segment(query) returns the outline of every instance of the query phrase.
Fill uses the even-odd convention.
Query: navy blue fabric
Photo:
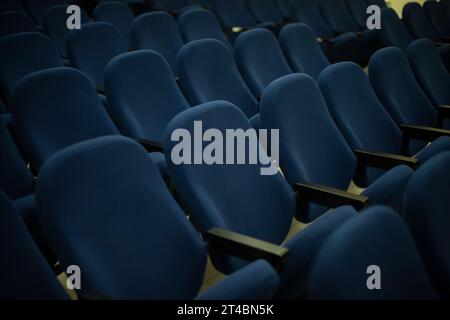
[[[70,32],[66,25],[68,17],[66,4],[61,6],[58,6],[48,9],[43,17],[43,30],[47,35],[53,42],[59,51],[62,57],[66,57],[66,41],[67,37]],[[85,12],[81,9],[80,21],[82,25],[89,22],[89,18]]]
[[[380,33],[382,41],[385,46],[394,46],[399,48],[405,51],[410,43],[414,40],[405,27],[395,11],[390,8],[383,8],[381,11],[381,21],[382,27]]]
[[[442,38],[450,38],[450,22],[447,17],[440,5],[437,1],[424,1],[423,7],[425,11],[428,18],[431,22]]]
[[[368,4],[371,5],[376,5],[382,9],[387,7],[387,5],[385,1],[386,0],[367,0]]]
[[[14,12],[0,12],[0,38],[4,36],[24,32],[30,32],[37,31],[37,27],[33,20],[24,12],[16,11]]]
[[[450,209],[450,174],[449,170],[450,162],[450,151],[436,156],[419,168],[409,183],[404,194],[404,203],[402,213],[403,218],[408,225],[412,233],[429,275],[436,289],[443,298],[450,298],[450,243],[449,239],[450,225],[450,218],[448,214]]]
[[[329,65],[329,61],[325,56],[318,42],[316,36],[311,28],[305,24],[299,23],[294,23],[284,26],[279,35],[279,42],[285,56],[291,68],[295,72],[304,72],[316,80],[323,69]]]
[[[49,8],[60,5],[65,5],[69,2],[66,0],[22,0],[24,5],[27,10],[31,15],[38,25],[42,25],[43,16]]]
[[[63,65],[58,52],[53,43],[46,36],[36,32],[27,32],[4,37],[0,41],[0,94],[4,102],[8,104],[11,93],[19,80],[25,76],[36,71],[55,67],[59,67]]]
[[[235,41],[235,57],[237,65],[243,77],[256,97],[261,97],[266,86],[279,77],[292,73],[292,72],[285,58],[277,40],[273,33],[266,29],[258,28],[241,33]]]
[[[279,284],[279,278],[277,274],[267,262],[262,260],[258,260],[235,272],[220,282],[210,287],[204,292],[203,292],[196,298],[199,300],[264,300],[272,298],[274,292],[277,288]]]
[[[119,54],[127,52],[127,46],[118,30],[111,24],[104,22],[95,22],[86,24],[79,30],[75,30],[68,35],[67,42],[67,53],[70,65],[84,72],[94,84],[98,90],[104,91],[104,71],[108,63]]]
[[[178,87],[168,64],[160,54],[149,50],[141,50],[123,54],[113,59],[107,67],[105,73],[105,88],[108,99],[108,111],[121,133],[132,138],[148,139],[153,141],[162,142],[164,131],[168,123],[175,115],[190,107]]]
[[[0,274],[0,281],[2,284],[0,288],[0,300],[64,300],[68,298],[63,289],[58,282],[56,276],[39,251],[33,240],[29,234],[20,216],[5,194],[0,191],[0,268],[2,271]]]
[[[333,300],[357,299],[370,300],[384,300],[439,299],[431,284],[408,229],[396,212],[386,208],[374,206],[349,220],[329,236],[318,254],[312,269],[308,299]],[[380,266],[381,272],[381,290],[368,290],[367,282],[370,275],[365,271],[372,265]]]
[[[369,77],[372,85],[379,98],[392,117],[398,125],[405,124],[413,124],[434,127],[439,127],[439,117],[438,112],[427,97],[416,80],[407,58],[401,50],[397,48],[391,47],[382,49],[373,55],[370,61],[369,68]],[[415,141],[410,147],[410,152],[414,153],[421,149],[425,146],[426,142]]]
[[[277,0],[247,0],[246,3],[249,10],[257,22],[273,22],[279,25],[283,23],[283,16],[275,2]]]
[[[349,12],[353,18],[356,23],[358,24],[359,28],[364,29],[368,27],[366,25],[368,16],[367,11],[368,4],[366,0],[346,0],[346,4]]]
[[[34,168],[38,170],[47,158],[62,148],[81,141],[107,135],[118,134],[117,130],[100,101],[93,85],[84,74],[75,69],[67,68],[55,68],[34,73],[21,80],[12,94],[11,103],[12,116],[16,127],[19,140],[24,147]]]
[[[209,7],[211,4],[211,0],[185,0],[185,3],[189,5],[197,5]]]
[[[223,32],[220,23],[216,17],[210,11],[203,9],[192,9],[194,10],[189,10],[181,14],[178,19],[178,23],[180,27],[184,40],[187,43],[195,40],[204,39],[216,39],[220,41],[227,46],[231,50],[233,50],[231,45],[229,41]]]
[[[414,36],[417,39],[422,38],[426,38],[431,40],[434,42],[440,42],[440,37],[437,31],[428,19],[424,10],[419,3],[412,2],[406,4],[403,8],[402,15],[404,24],[407,28],[410,34]]]
[[[239,0],[212,0],[213,11],[219,19],[221,23],[224,28],[241,27],[248,28],[257,25],[257,23],[248,10],[245,4],[245,1]]]
[[[417,79],[430,100],[435,105],[443,104],[450,105],[450,76],[432,42],[426,39],[420,39],[412,43],[407,50],[407,55]]]
[[[293,2],[293,0],[275,0],[275,1],[279,8],[281,13],[282,13],[285,18],[290,18],[291,16],[291,6]]]
[[[151,5],[153,9],[166,11],[177,12],[181,10],[185,5],[183,1],[184,0],[151,0]]]
[[[25,9],[22,3],[22,0],[9,0],[7,1],[1,1],[0,4],[0,12],[11,11],[25,11]]]
[[[132,25],[131,30],[130,42],[133,50],[142,49],[147,49],[156,51],[162,55],[167,61],[175,74],[176,57],[183,44],[182,36],[177,23],[171,15],[165,12],[151,12],[140,16],[135,19]]]
[[[209,39],[199,40],[187,44],[181,49],[177,58],[177,64],[178,74],[180,79],[179,83],[186,97],[192,105],[196,105],[216,100],[224,100],[232,103],[239,107],[248,117],[254,116],[259,110],[258,102],[252,94],[240,74],[235,63],[231,52],[222,43],[217,40]]]
[[[2,120],[0,118],[0,190],[7,194],[9,198],[14,199],[27,195],[33,192],[34,186],[34,181],[33,176],[27,167],[25,162],[17,149],[8,129]]]
[[[135,17],[131,9],[126,4],[114,1],[115,2],[105,2],[98,5],[94,10],[92,14],[94,21],[102,21],[110,23],[118,29],[122,36],[128,47],[130,47],[130,35],[131,25]]]

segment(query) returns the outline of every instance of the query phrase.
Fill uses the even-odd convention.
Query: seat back
[[[381,11],[381,19],[382,27],[380,31],[381,39],[385,46],[394,46],[399,48],[405,51],[407,47],[413,40],[413,39],[406,29],[402,22],[395,11],[390,8],[383,8]]]
[[[185,5],[182,0],[151,0],[151,5],[153,9],[158,10],[174,12],[177,12],[181,10]]]
[[[18,11],[12,12],[0,12],[0,38],[9,35],[24,32],[32,32],[37,31],[37,27],[34,21],[24,12]]]
[[[294,23],[284,26],[279,35],[279,43],[290,66],[294,72],[304,72],[316,80],[323,69],[329,65],[329,61],[325,56],[318,42],[316,36],[310,27],[305,24],[297,23]]]
[[[325,185],[345,190],[349,187],[356,169],[356,159],[334,122],[328,110],[324,99],[318,87],[312,78],[304,74],[294,74],[277,79],[268,86],[263,95],[261,102],[261,127],[280,130],[280,164],[284,174],[291,185],[297,182],[305,182]],[[303,217],[302,221],[311,221],[329,209],[309,204],[302,212]]]
[[[360,28],[366,28],[367,21],[368,15],[366,11],[367,11],[368,4],[366,0],[347,0],[346,3],[349,12]]]
[[[66,40],[71,30],[68,29],[66,25],[68,17],[67,10],[67,5],[61,5],[63,6],[58,6],[48,9],[43,17],[43,27],[44,31],[47,35],[53,42],[57,48],[59,52],[62,57],[67,57],[66,48]],[[81,9],[81,24],[89,23],[89,18],[85,12]]]
[[[221,23],[224,28],[241,27],[251,27],[257,24],[246,7],[245,2],[241,0],[212,0],[213,11],[219,19]]]
[[[189,105],[180,90],[167,63],[161,55],[153,51],[143,50],[127,53],[114,58],[105,70],[105,89],[108,100],[108,111],[121,132],[125,135],[136,138],[143,138],[155,141],[162,142],[164,130],[171,119],[178,113],[187,109]]]
[[[347,0],[335,0],[331,1],[325,0],[319,0],[320,9],[325,19],[334,31],[341,32],[355,32],[359,30],[359,26],[357,22],[353,18],[348,9],[346,3]]]
[[[277,24],[283,24],[283,16],[276,4],[274,0],[247,0],[246,4],[249,10],[255,19],[259,22],[273,22]]]
[[[317,36],[325,38],[334,38],[334,33],[330,27],[326,22],[321,14],[319,5],[318,0],[297,0],[292,2],[291,11],[292,18],[294,21],[304,23],[311,27],[311,29],[315,32]]]
[[[0,280],[2,284],[0,288],[0,300],[64,300],[68,298],[64,290],[58,282],[55,274],[35,244],[19,214],[13,205],[2,191],[0,191],[0,266],[1,271]]]
[[[280,174],[266,176],[262,176],[260,171],[262,164],[237,164],[237,150],[243,151],[237,147],[236,140],[232,135],[227,139],[234,139],[234,155],[225,153],[225,140],[222,146],[218,147],[218,152],[232,159],[235,164],[206,164],[196,165],[184,163],[175,164],[173,153],[177,153],[177,136],[182,130],[184,138],[188,132],[192,138],[200,120],[204,132],[211,129],[225,137],[227,130],[237,130],[241,129],[245,132],[251,128],[250,123],[242,112],[232,104],[222,101],[216,101],[191,108],[177,115],[167,127],[164,142],[164,149],[171,177],[182,202],[191,215],[191,220],[201,232],[214,227],[220,227],[280,245],[286,236],[291,224],[295,208],[295,194],[289,185]],[[218,254],[212,257],[214,264],[222,272],[227,273],[240,267],[247,262]],[[187,152],[194,155],[194,150],[188,146]],[[204,142],[201,146],[205,147],[210,143]]]
[[[291,0],[275,0],[276,3],[280,10],[280,11],[285,18],[290,18],[291,16],[291,9],[292,3],[295,1]]]
[[[410,34],[414,36],[416,39],[423,38],[429,39],[435,42],[440,42],[441,40],[439,35],[437,31],[428,19],[422,6],[419,3],[411,2],[406,4],[403,8],[403,13],[402,15],[404,23]]]
[[[177,23],[174,18],[165,12],[150,12],[142,15],[136,18],[133,23],[131,29],[131,34],[130,39],[132,50],[143,49],[153,50],[161,54],[169,64],[175,74],[176,57],[183,44],[182,37]]]
[[[423,5],[424,10],[428,18],[439,33],[442,38],[450,38],[450,23],[448,19],[440,5],[438,1],[426,1]]]
[[[450,104],[450,92],[448,85],[450,82],[450,76],[439,54],[435,48],[433,43],[426,39],[419,39],[412,43],[407,50],[407,55],[412,68],[418,81],[427,95],[428,97],[435,106],[441,104]]]
[[[67,40],[67,53],[71,66],[72,66],[84,72],[94,84],[99,91],[104,91],[104,71],[108,63],[115,57],[120,54],[127,52],[127,47],[118,30],[111,24],[104,22],[95,22],[84,25],[82,29],[71,32]]]
[[[237,65],[243,77],[256,97],[261,97],[266,86],[279,77],[292,73],[292,72],[285,58],[277,40],[273,33],[266,29],[259,28],[253,30],[247,31],[239,35],[235,43],[235,57]]]
[[[310,289],[308,299],[331,300],[396,300],[439,299],[431,284],[410,233],[406,226],[396,212],[384,207],[374,206],[349,220],[328,237],[317,256],[310,277]],[[375,272],[381,272],[381,290],[369,290],[367,285],[377,283],[369,278],[375,276]]]
[[[118,29],[122,36],[128,47],[130,46],[130,32],[132,23],[135,17],[133,12],[127,4],[121,2],[115,1],[108,2],[104,2],[96,6],[92,14],[95,21],[102,21],[110,23]]]
[[[450,225],[450,219],[448,213],[450,209],[450,203],[448,195],[450,191],[450,175],[448,169],[450,165],[450,152],[445,152],[434,157],[421,166],[413,176],[405,189],[402,215],[405,221],[408,225],[416,242],[417,246],[429,275],[435,287],[443,298],[448,298],[450,295],[450,278],[448,271],[450,268],[450,243],[449,239]]]
[[[117,130],[106,112],[97,95],[95,88],[86,76],[78,70],[70,68],[56,68],[33,73],[26,77],[18,84],[11,97],[11,110],[18,137],[35,169],[39,169],[47,158],[64,147],[86,140],[101,136],[118,134]]]
[[[65,149],[51,157],[42,170],[37,187],[37,199],[39,215],[49,240],[64,267],[77,264],[81,270],[82,292],[87,294],[94,293],[114,299],[193,299],[201,284],[206,263],[206,247],[168,190],[157,168],[143,148],[136,143],[123,137],[104,137],[77,144]]]
[[[37,0],[39,1],[33,0],[22,0],[25,7],[35,21],[38,25],[42,25],[43,17],[47,10],[52,7],[62,5],[67,5],[69,1],[65,0]]]
[[[259,109],[258,103],[241,76],[234,61],[232,54],[221,42],[211,39],[199,40],[187,44],[181,49],[177,59],[177,68],[180,79],[179,83],[186,97],[192,105],[196,105],[216,100],[223,100],[231,102],[237,106],[249,117],[255,115]]]
[[[215,39],[221,41],[225,45],[231,50],[233,49],[229,41],[223,32],[220,23],[216,17],[210,11],[203,9],[191,9],[193,10],[188,10],[180,15],[178,19],[178,23],[180,27],[183,37],[186,43],[196,40],[203,39]]]

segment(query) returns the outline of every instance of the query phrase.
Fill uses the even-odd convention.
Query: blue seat
[[[136,18],[133,23],[131,29],[131,34],[130,39],[132,50],[145,49],[154,50],[161,54],[167,61],[175,74],[175,69],[176,57],[183,44],[182,37],[176,21],[172,16],[165,12],[150,12],[142,15]]]
[[[423,5],[424,10],[428,18],[438,32],[442,39],[443,38],[450,39],[450,22],[447,17],[440,5],[437,1],[426,1]]]
[[[280,166],[286,178],[292,186],[297,183],[307,183],[321,185],[347,191],[351,184],[352,179],[356,176],[359,162],[355,154],[349,147],[333,121],[320,90],[312,78],[304,74],[293,74],[281,78],[271,83],[265,91],[261,101],[261,122],[263,128],[280,130],[280,142],[279,146],[280,160]],[[394,167],[385,173],[366,189],[362,194],[368,197],[371,205],[379,203],[389,205],[396,209],[401,208],[403,190],[411,175],[413,170],[405,166]],[[301,221],[310,222],[327,211],[327,207],[309,203],[300,208],[297,212],[297,216]]]
[[[185,42],[187,43],[195,40],[204,39],[216,39],[220,41],[233,51],[233,49],[228,39],[225,35],[217,18],[209,10],[201,9],[195,9],[189,10],[181,14],[178,18],[178,22]]]
[[[371,83],[378,97],[387,110],[398,125],[405,124],[411,124],[434,127],[440,127],[438,109],[436,109],[422,90],[416,79],[405,54],[398,48],[391,47],[382,49],[373,55],[370,61],[369,68],[369,75]]]
[[[367,28],[367,21],[368,15],[366,11],[367,11],[368,3],[366,0],[346,0],[346,4],[348,9],[348,11],[358,25],[360,29],[364,29]]]
[[[284,18],[289,19],[291,18],[291,6],[294,1],[292,0],[275,0],[276,3],[278,7]]]
[[[217,100],[223,100],[231,102],[237,106],[250,118],[258,114],[259,110],[258,102],[248,88],[240,74],[235,63],[231,52],[222,43],[217,40],[209,39],[194,41],[185,45],[180,51],[177,60],[177,66],[179,77],[179,84],[191,105],[196,105]]]
[[[47,10],[52,7],[62,5],[67,5],[69,1],[65,0],[37,0],[39,1],[33,0],[22,0],[25,7],[35,21],[38,25],[42,25],[43,19],[43,17]]]
[[[383,42],[384,46],[394,46],[399,48],[404,51],[405,51],[410,43],[414,40],[405,27],[395,11],[390,8],[383,8],[381,11],[381,22],[383,27],[380,30],[382,42]]]
[[[391,210],[383,207],[372,207],[347,222],[329,236],[319,253],[315,262],[311,276],[308,298],[312,300],[416,300],[435,299],[439,298],[431,283],[418,253],[413,239],[407,227],[398,215]],[[381,286],[380,290],[368,288],[369,278],[373,273],[368,266],[376,266],[380,268]]]
[[[45,260],[29,234],[26,227],[17,211],[4,193],[0,191],[0,267],[1,271],[0,280],[2,284],[0,290],[0,300],[66,300],[68,297],[52,270]]]
[[[37,31],[37,27],[33,20],[24,12],[16,11],[12,12],[0,12],[0,38],[9,35],[24,32],[30,32]]]
[[[445,299],[450,297],[450,279],[449,234],[450,222],[448,214],[450,207],[450,203],[448,195],[450,191],[450,177],[448,169],[450,165],[450,153],[446,152],[432,158],[417,171],[410,181],[405,191],[402,216],[409,227],[417,245],[418,250],[421,255],[430,278],[441,297]]]
[[[258,260],[233,274],[197,297],[203,278],[207,259],[207,245],[194,229],[166,187],[155,165],[147,156],[145,150],[136,143],[123,137],[103,137],[77,144],[53,155],[43,168],[37,187],[37,196],[40,218],[44,223],[48,236],[64,267],[75,264],[81,268],[82,283],[81,296],[95,295],[112,299],[191,299],[196,297],[203,299],[267,299],[271,297],[279,282],[277,274],[266,261]],[[72,181],[69,188],[60,188],[62,181]]]
[[[265,29],[255,29],[244,32],[236,39],[235,46],[235,59],[238,67],[243,77],[256,97],[260,98],[266,86],[279,77],[292,73],[292,71],[287,62],[276,38],[271,32]]]
[[[94,22],[86,24],[79,30],[75,30],[68,35],[67,42],[67,54],[69,59],[70,65],[84,72],[93,83],[100,93],[104,92],[104,71],[108,63],[115,57],[120,54],[127,52],[127,47],[119,31],[111,24],[104,22]]]
[[[150,0],[151,6],[154,10],[165,11],[175,14],[180,13],[185,10],[187,10],[185,3],[181,0]]]
[[[317,0],[298,0],[292,2],[291,13],[292,11],[292,19],[297,22],[304,23],[308,25],[320,39],[322,45],[329,59],[334,62],[354,59],[354,55],[358,40],[357,36],[353,33],[345,33],[340,35],[336,35],[324,19],[320,11],[319,5]]]
[[[23,5],[22,0],[10,0],[8,1],[1,1],[0,4],[0,12],[4,12],[9,11],[9,12],[14,11],[20,11],[25,12],[25,9]]]
[[[105,89],[108,100],[108,111],[121,133],[127,136],[162,143],[164,130],[171,119],[177,114],[190,107],[177,85],[169,66],[162,56],[154,51],[144,50],[122,54],[112,60],[107,67],[105,73]]]
[[[421,39],[413,42],[408,48],[406,52],[413,70],[418,81],[430,100],[435,106],[440,105],[450,105],[450,76],[434,45],[430,40],[425,39]]]
[[[43,17],[43,29],[45,33],[53,42],[59,51],[62,57],[67,57],[66,50],[66,40],[70,31],[66,25],[68,17],[67,10],[67,5],[53,7],[47,10]],[[80,21],[82,25],[89,22],[89,18],[85,12],[81,9]]]
[[[391,117],[376,95],[364,71],[356,64],[349,62],[343,62],[327,67],[319,77],[319,85],[326,100],[330,111],[338,127],[348,143],[353,150],[364,150],[372,152],[380,152],[394,154],[402,154],[416,157],[421,165],[435,154],[445,151],[450,150],[450,137],[440,136],[424,149],[411,150],[407,142],[416,137],[404,129],[401,129]],[[369,183],[380,175],[380,170],[369,168],[363,176],[361,184]],[[423,140],[430,142],[427,136]]]
[[[292,70],[297,73],[304,72],[316,80],[322,70],[330,64],[323,52],[312,29],[305,24],[297,23],[292,23],[284,26],[279,35],[279,42],[285,56]]]
[[[230,164],[194,165],[183,163],[174,165],[172,157],[177,142],[172,140],[172,135],[177,128],[192,135],[194,131],[194,122],[201,121],[203,130],[213,128],[224,136],[227,130],[250,130],[251,126],[245,115],[235,106],[225,101],[216,101],[188,109],[175,117],[167,127],[164,142],[164,148],[170,174],[181,201],[191,215],[190,220],[200,232],[216,227],[236,232],[278,245],[282,244],[286,237],[290,228],[296,207],[296,194],[279,172],[274,175],[262,176],[260,171],[262,164]],[[290,250],[289,256],[280,271],[280,286],[275,295],[276,298],[292,299],[300,297],[306,292],[311,264],[320,245],[332,231],[355,214],[353,209],[345,206],[337,209],[321,217],[305,229],[295,235],[283,245]],[[248,265],[246,261],[216,252],[210,256],[215,267],[221,272],[227,274]],[[237,154],[231,157],[236,161]],[[188,151],[193,154],[192,146]]]
[[[96,6],[92,14],[94,21],[102,21],[110,23],[118,29],[122,36],[128,47],[130,47],[130,35],[131,25],[135,17],[130,7],[123,3],[115,1],[109,2],[104,2]]]
[[[56,67],[61,67],[63,63],[55,46],[46,36],[36,32],[30,32],[28,33],[23,33],[7,36],[0,40],[0,94],[3,101],[8,105],[11,93],[19,80],[25,76],[36,71]]]
[[[274,0],[247,0],[246,4],[249,10],[257,22],[261,23],[266,22],[272,22],[278,25],[283,24],[284,19],[283,15],[280,11]]]

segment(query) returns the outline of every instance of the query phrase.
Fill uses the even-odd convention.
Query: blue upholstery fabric
[[[68,298],[63,289],[57,281],[56,276],[39,251],[33,240],[29,234],[20,216],[5,194],[0,191],[0,268],[2,271],[0,274],[0,281],[2,284],[0,288],[0,300],[64,300]]]
[[[73,264],[79,265],[82,271],[83,294],[95,293],[115,299],[190,299],[195,297],[201,285],[206,264],[206,245],[193,227],[166,187],[155,166],[142,147],[127,138],[109,136],[86,141],[67,148],[51,157],[42,170],[37,190],[40,219],[45,222],[45,230],[64,267]],[[277,284],[277,276],[270,266],[256,263],[245,274],[254,271],[256,280],[266,279],[265,295],[270,296]],[[251,290],[257,298],[263,294],[241,284],[242,288],[233,288],[237,297],[240,293],[246,298],[251,298]],[[68,180],[72,181],[71,187],[61,188]]]
[[[36,71],[56,67],[62,66],[62,62],[57,50],[51,41],[45,36],[36,32],[30,32],[6,36],[0,40],[0,94],[4,102],[8,105],[11,93],[19,80],[25,76]]]
[[[418,81],[429,98],[434,105],[445,104],[450,104],[450,76],[432,42],[426,39],[420,39],[412,43],[407,50],[407,55],[414,72]]]
[[[279,283],[279,279],[277,274],[266,261],[259,260],[235,272],[220,282],[212,286],[202,293],[196,298],[199,300],[264,300],[272,298],[274,292],[278,287]]]
[[[203,9],[192,9],[194,10],[189,10],[181,14],[178,19],[178,23],[180,27],[183,37],[186,43],[196,40],[203,39],[216,39],[220,41],[232,50],[232,47],[229,41],[223,32],[220,23],[216,17],[210,11]]]
[[[408,229],[396,212],[386,208],[374,206],[366,210],[348,221],[328,237],[318,254],[311,273],[309,299],[321,299],[329,300],[352,299],[380,300],[438,299],[437,295],[431,284]],[[368,290],[367,281],[370,275],[365,271],[372,265],[380,266],[381,272],[381,290]]]
[[[30,32],[37,31],[37,27],[33,20],[24,12],[0,12],[0,38],[4,36],[24,32]]]
[[[415,2],[411,2],[406,4],[403,8],[402,15],[404,24],[408,30],[411,35],[417,39],[422,38],[430,39],[434,42],[440,42],[441,40],[438,32],[437,31],[428,19],[424,10],[420,4]]]
[[[279,35],[279,39],[280,45],[291,68],[295,72],[304,72],[316,80],[323,69],[329,65],[329,61],[325,56],[318,42],[316,36],[310,27],[305,24],[297,23],[293,23],[283,27]]]
[[[185,0],[185,3],[189,5],[197,5],[201,6],[210,7],[211,3],[211,0]]]
[[[285,58],[277,40],[273,33],[266,29],[258,28],[244,32],[237,37],[235,44],[235,57],[237,65],[243,77],[256,97],[261,97],[264,90],[272,81],[282,76],[292,73],[292,72]]]
[[[153,9],[166,11],[177,12],[181,10],[185,5],[182,0],[151,0],[151,5]]]
[[[292,0],[275,0],[275,1],[279,8],[281,13],[282,13],[285,18],[290,18],[291,16],[291,6],[294,1]]]
[[[176,57],[183,44],[182,36],[178,27],[177,23],[171,15],[165,12],[151,12],[137,17],[132,24],[130,40],[132,49],[147,49],[156,51],[162,55],[167,61],[175,74],[175,70]]]
[[[66,25],[67,20],[68,16],[67,12],[67,8],[66,4],[61,6],[58,6],[48,9],[43,17],[43,30],[47,35],[53,42],[59,51],[60,55],[63,57],[67,57],[66,50],[66,41],[67,37],[70,32]],[[83,24],[89,22],[89,18],[85,12],[81,10],[80,22]]]
[[[49,8],[60,5],[64,5],[68,3],[68,1],[66,0],[37,0],[39,1],[33,0],[22,0],[25,7],[34,19],[38,25],[42,25],[43,16]]]
[[[240,0],[212,0],[213,11],[219,19],[221,23],[224,28],[241,27],[249,28],[254,26],[258,24],[257,23],[248,10],[246,6],[244,1]]]
[[[127,47],[119,31],[111,24],[104,22],[95,22],[86,24],[79,30],[75,30],[68,35],[67,42],[67,53],[70,65],[84,72],[90,79],[98,90],[104,91],[104,71],[108,63],[119,54],[127,52]]]
[[[368,15],[366,12],[367,10],[368,4],[366,0],[346,0],[346,4],[349,12],[355,21],[361,29],[364,29],[368,26],[366,26]]]
[[[101,136],[119,134],[101,103],[93,85],[86,76],[76,69],[66,68],[55,68],[34,73],[24,78],[18,85],[13,93],[11,100],[13,120],[16,126],[18,138],[26,151],[34,168],[39,170],[46,159],[60,149],[75,143]]]
[[[279,25],[283,23],[283,16],[275,2],[277,0],[247,0],[246,4],[249,10],[257,22],[266,22],[268,21],[273,22]]]
[[[10,199],[15,199],[32,193],[34,188],[34,181],[33,176],[27,167],[25,162],[17,149],[8,129],[2,120],[0,118],[0,190],[7,194]]]
[[[102,21],[110,23],[118,29],[122,36],[128,47],[130,47],[130,35],[131,25],[135,17],[133,13],[130,8],[126,4],[114,1],[115,2],[105,2],[98,5],[94,10],[92,14],[95,21]]]
[[[175,115],[190,107],[178,87],[169,66],[162,56],[154,51],[141,50],[135,52],[125,53],[113,59],[107,67],[105,73],[105,88],[108,99],[108,111],[121,133],[130,137],[162,142],[164,131],[168,123]]]
[[[217,101],[191,108],[176,116],[167,127],[164,145],[170,174],[181,201],[191,215],[191,220],[201,232],[212,227],[218,227],[237,232],[280,245],[284,241],[293,219],[296,203],[296,195],[290,186],[279,173],[271,176],[261,176],[260,170],[261,166],[257,164],[227,165],[193,165],[185,164],[175,165],[171,159],[172,150],[176,144],[171,137],[174,130],[182,128],[193,134],[195,121],[202,121],[203,130],[214,128],[225,134],[226,129],[241,129],[245,131],[251,128],[250,123],[238,108],[227,102]],[[283,267],[279,296],[285,298],[297,298],[304,293],[306,273],[297,270],[307,270],[311,262],[310,258],[319,247],[324,235],[329,233],[341,220],[339,215],[328,215],[322,224],[312,225],[310,230],[311,234],[302,240],[302,231],[289,241],[287,245],[291,251],[290,257]],[[247,264],[245,261],[228,256],[215,253],[210,255],[215,267],[226,274]],[[236,164],[236,153],[233,158]],[[348,214],[342,211],[343,216]]]
[[[429,275],[434,285],[441,297],[446,298],[450,297],[450,243],[449,239],[450,223],[450,218],[448,214],[450,209],[450,200],[448,195],[450,194],[450,173],[448,169],[450,165],[450,151],[436,156],[419,168],[409,183],[405,191],[402,215],[409,227],[416,241],[417,246]]]
[[[180,79],[179,83],[186,97],[192,105],[196,105],[216,100],[224,100],[232,103],[239,107],[248,117],[254,116],[259,110],[258,102],[252,94],[240,74],[234,61],[232,54],[221,42],[211,39],[197,40],[185,45],[180,51],[177,60],[177,64],[178,74]]]
[[[425,11],[428,18],[431,22],[442,38],[450,38],[450,22],[447,17],[440,5],[437,1],[427,1],[422,5]]]
[[[383,8],[381,11],[381,19],[382,27],[380,31],[382,41],[385,46],[394,46],[399,48],[405,51],[409,45],[413,40],[412,36],[410,35],[395,11],[390,8]]]

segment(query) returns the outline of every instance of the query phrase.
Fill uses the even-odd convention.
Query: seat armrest
[[[269,262],[274,268],[279,269],[289,254],[289,249],[271,243],[254,238],[230,231],[218,228],[213,228],[203,233],[204,239],[208,241],[210,250],[217,251],[237,257],[248,261],[252,261],[260,259],[263,259]]]
[[[304,183],[296,183],[294,186],[294,190],[297,191],[298,197],[307,201],[331,208],[336,208],[343,205],[348,205],[353,206],[357,211],[363,208],[368,205],[369,198],[365,196],[351,193],[338,189],[326,186],[314,184]]]
[[[142,146],[149,152],[163,152],[163,146],[161,143],[149,140],[138,138],[136,138],[135,141],[139,143]]]
[[[450,118],[450,105],[439,105],[435,107],[438,111],[441,118]]]
[[[443,129],[437,128],[415,125],[402,124],[400,127],[402,131],[408,138],[412,139],[416,139],[430,142],[442,136],[450,136],[450,130]]]
[[[400,155],[385,153],[370,152],[361,150],[355,150],[354,152],[358,160],[358,164],[367,167],[373,167],[387,170],[400,165],[407,165],[413,169],[417,168],[419,162],[417,158],[412,157],[408,157]]]

